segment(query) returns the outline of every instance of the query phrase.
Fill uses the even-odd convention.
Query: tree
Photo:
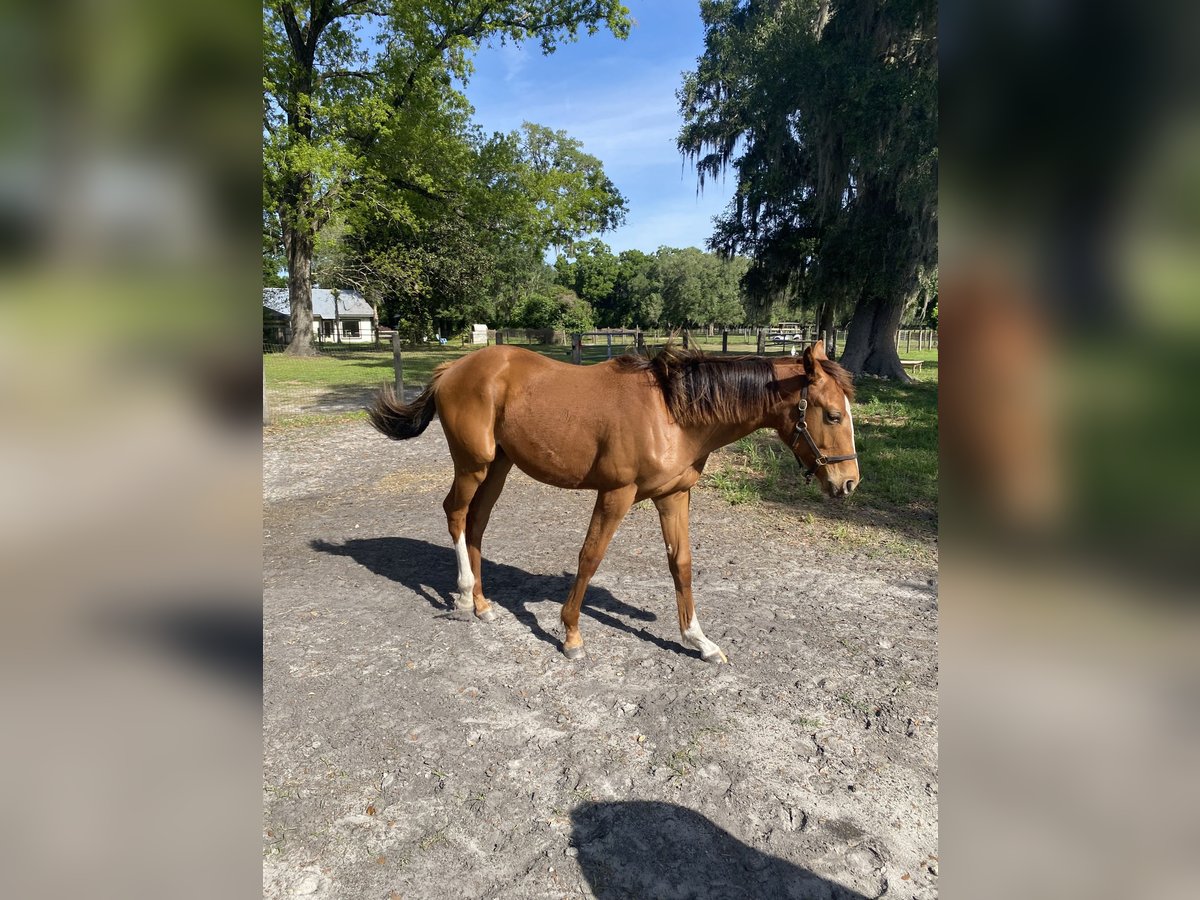
[[[596,309],[603,310],[600,321],[604,327],[612,327],[618,323],[611,313],[610,297],[619,272],[619,261],[606,244],[597,238],[575,245],[576,257],[571,269],[573,280],[572,286],[576,294]]]
[[[494,249],[499,279],[496,289],[498,318],[503,319],[521,304],[523,298],[543,285],[544,255],[547,249],[569,250],[586,234],[609,231],[624,222],[626,201],[604,172],[601,160],[584,152],[580,143],[566,134],[526,121],[519,132],[495,136],[481,148],[479,172],[470,203],[470,217],[486,223],[490,235],[485,238]],[[596,241],[585,246],[604,246]],[[573,280],[565,285],[575,287]]]
[[[590,34],[604,26],[623,39],[631,26],[627,10],[616,0],[309,0],[272,0],[264,7],[264,188],[286,254],[293,337],[288,353],[311,354],[311,271],[317,233],[350,201],[384,204],[394,221],[413,220],[415,204],[426,201],[452,204],[458,182],[470,166],[471,150],[464,136],[471,107],[453,85],[470,77],[470,53],[483,42],[539,39],[543,52],[551,53],[560,42],[574,40],[582,27]]]
[[[452,188],[443,189],[444,197],[405,199],[402,192],[384,182],[362,198],[344,202],[336,224],[320,231],[316,258],[324,279],[332,268],[349,274],[383,296],[387,320],[400,322],[405,332],[417,338],[438,331],[451,333],[473,320],[512,326],[527,319],[527,301],[553,280],[542,258],[552,242],[573,242],[585,233],[613,227],[625,217],[624,199],[605,175],[600,160],[583,153],[578,143],[564,134],[526,123],[521,131],[484,138],[476,129],[466,128],[460,138]],[[381,161],[378,168],[386,175],[390,162]],[[334,243],[327,239],[335,230],[341,239]],[[400,207],[408,214],[394,215]]]
[[[937,111],[936,2],[929,0],[701,0],[706,45],[696,71],[686,75],[679,96],[684,122],[677,145],[696,164],[700,185],[733,167],[739,185],[734,199],[718,221],[710,245],[726,254],[746,253],[754,259],[743,281],[752,307],[757,313],[779,300],[821,303],[823,325],[831,321],[837,308],[854,310],[841,362],[850,369],[907,380],[893,343],[905,306],[916,296],[922,276],[936,268]]]
[[[621,253],[618,260],[618,271],[609,300],[609,314],[617,327],[645,329],[657,325],[662,311],[661,285],[656,258],[639,250],[628,250]]]
[[[741,282],[749,267],[749,260],[743,256],[724,259],[714,254],[705,254],[700,274],[702,295],[699,307],[699,320],[709,326],[710,334],[713,326],[728,326],[742,323],[747,319],[742,301]]]

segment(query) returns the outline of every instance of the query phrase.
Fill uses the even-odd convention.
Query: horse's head
[[[818,341],[803,352],[802,367],[791,366],[791,371],[779,380],[785,405],[782,419],[777,429],[780,436],[790,447],[809,478],[816,477],[827,494],[832,497],[847,497],[861,481],[857,460],[851,405],[853,386],[848,372],[825,356],[824,341]]]

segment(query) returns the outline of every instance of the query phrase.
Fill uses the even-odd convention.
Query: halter
[[[800,399],[798,403],[799,419],[794,432],[791,448],[794,453],[802,438],[806,442],[809,449],[814,455],[813,464],[805,466],[797,455],[797,460],[804,469],[805,484],[809,484],[819,469],[830,464],[858,459],[856,453],[845,455],[827,456],[822,453],[813,439],[808,429],[806,419],[808,384],[806,383],[802,389]]]

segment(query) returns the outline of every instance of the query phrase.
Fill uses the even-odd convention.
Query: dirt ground
[[[573,663],[560,654],[559,608],[568,590],[594,497],[542,486],[514,470],[485,536],[483,582],[499,616],[492,625],[454,617],[456,569],[441,506],[452,468],[437,421],[415,441],[392,443],[360,422],[269,430],[264,437],[264,896],[330,898],[929,898],[937,896],[937,579],[927,564],[833,545],[815,546],[802,514],[823,515],[821,499],[800,510],[729,505],[713,491],[693,491],[694,594],[706,634],[725,649],[732,666],[711,666],[680,644],[672,587],[654,506],[640,503],[623,523],[588,593],[581,624],[588,657]]]

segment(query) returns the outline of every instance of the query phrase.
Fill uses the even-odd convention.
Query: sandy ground
[[[395,444],[357,423],[266,431],[264,438],[264,893],[266,897],[365,898],[758,898],[933,897],[937,896],[937,573],[905,559],[812,544],[800,516],[823,514],[818,498],[802,510],[728,505],[712,491],[693,491],[694,594],[706,634],[724,648],[733,665],[711,666],[680,644],[672,589],[654,506],[640,503],[624,522],[588,594],[581,625],[589,657],[574,663],[561,656],[559,615],[592,507],[593,495],[546,488],[514,470],[485,537],[484,585],[499,614],[492,625],[460,620],[451,611],[456,569],[440,506],[452,468],[437,422],[418,440]]]

